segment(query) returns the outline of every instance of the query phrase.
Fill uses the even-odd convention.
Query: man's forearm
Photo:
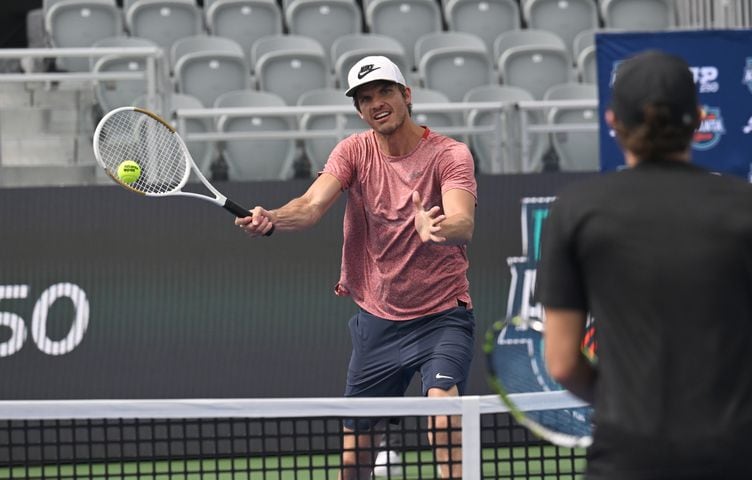
[[[341,193],[341,187],[339,182],[334,176],[327,174],[322,174],[303,195],[292,200],[283,206],[269,212],[270,220],[276,230],[300,230],[308,228],[317,223],[328,209],[333,205]]]
[[[560,380],[561,385],[575,395],[593,405],[595,398],[595,385],[597,377],[597,369],[583,355],[582,360],[578,362],[576,367],[569,377]]]
[[[270,211],[271,220],[276,230],[289,231],[306,229],[316,224],[320,219],[323,214],[323,210],[310,202],[304,197],[300,197],[292,200],[280,208]]]
[[[544,305],[545,309],[544,355],[547,369],[552,378],[575,395],[584,400],[592,403],[594,399],[594,393],[597,376],[597,369],[582,352],[581,346],[583,341],[587,316],[586,312],[578,309],[552,308]]]
[[[457,214],[445,219],[440,224],[441,229],[437,234],[447,239],[443,242],[438,245],[464,245],[469,243],[472,239],[474,228],[474,223],[473,219],[461,214]]]

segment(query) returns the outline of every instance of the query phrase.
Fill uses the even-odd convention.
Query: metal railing
[[[358,130],[346,129],[345,115],[352,115],[354,111],[352,105],[336,106],[308,106],[178,109],[172,118],[178,130],[187,142],[218,142],[242,139],[297,139],[332,138],[341,139]],[[167,98],[171,93],[162,81],[161,62],[163,58],[163,50],[157,47],[93,47],[89,48],[48,48],[0,49],[0,59],[79,57],[100,58],[104,56],[119,55],[144,59],[145,70],[100,72],[37,72],[0,74],[0,83],[20,83],[77,81],[92,87],[103,81],[144,80],[148,105],[156,107],[160,98]],[[494,173],[505,172],[502,166],[503,156],[512,154],[506,146],[510,136],[506,114],[520,107],[517,102],[452,102],[448,103],[427,103],[414,105],[414,115],[440,112],[463,116],[472,111],[498,112],[491,123],[484,125],[460,125],[436,128],[439,132],[453,136],[493,135],[493,147],[492,169]],[[189,132],[186,126],[187,119],[218,119],[224,116],[251,116],[256,115],[286,116],[296,118],[306,115],[339,115],[339,121],[332,130],[307,130],[300,127],[275,131],[223,132]],[[515,125],[522,133],[522,163],[524,172],[532,172],[528,142],[529,135],[562,131],[578,131],[579,125],[528,124],[523,114],[519,119],[521,125]],[[579,108],[593,106],[592,101],[580,102],[556,103],[561,108]],[[527,102],[522,108],[538,108],[538,102]],[[598,129],[597,122],[587,126],[589,130]],[[553,104],[549,102],[540,104],[540,109]],[[163,116],[171,113],[158,110]]]
[[[347,105],[340,105],[322,106],[254,107],[207,108],[199,109],[176,109],[175,116],[178,130],[185,133],[182,137],[187,141],[217,141],[256,138],[297,139],[328,138],[335,137],[341,139],[348,135],[369,128],[364,124],[363,129],[345,129],[346,123],[343,117],[354,114],[354,107]],[[334,129],[326,130],[305,130],[301,128],[293,130],[243,132],[225,132],[187,133],[184,122],[191,118],[202,118],[219,119],[220,117],[277,116],[299,117],[306,114],[311,115],[338,115],[339,121]],[[452,103],[423,103],[414,105],[414,116],[419,113],[448,113],[465,112],[473,110],[496,111],[514,107],[513,103],[505,102],[456,102]],[[440,132],[449,135],[496,133],[499,125],[491,124],[486,126],[462,126],[442,127]]]
[[[50,72],[6,73],[0,75],[0,82],[19,82],[23,83],[39,81],[44,82],[67,81],[89,81],[93,82],[113,80],[145,80],[147,95],[153,96],[159,93],[159,87],[157,65],[158,60],[162,55],[162,50],[157,47],[92,47],[88,48],[36,48],[0,49],[0,58],[8,59],[41,58],[97,58],[108,55],[119,55],[137,57],[143,57],[145,62],[145,71],[99,72]]]
[[[363,129],[346,129],[345,115],[353,115],[353,106],[252,107],[213,108],[195,109],[178,109],[175,113],[176,127],[186,142],[207,141],[222,142],[220,141],[251,139],[297,139],[334,138],[340,140],[351,134],[369,128],[364,125]],[[560,101],[494,102],[463,102],[414,104],[414,115],[421,113],[466,113],[472,111],[486,111],[497,112],[492,123],[485,125],[470,125],[435,128],[438,131],[449,136],[490,134],[494,135],[494,147],[492,162],[494,172],[503,172],[502,155],[511,153],[503,147],[507,142],[508,133],[504,131],[502,117],[505,112],[516,110],[531,110],[556,108],[567,109],[598,108],[597,100],[564,100]],[[298,127],[297,129],[239,132],[187,132],[186,123],[189,119],[210,119],[217,120],[222,117],[284,116],[299,117],[303,115],[338,115],[338,120],[334,129],[311,130]],[[530,135],[563,132],[597,131],[599,127],[597,121],[591,123],[573,124],[529,123],[526,115],[517,115],[522,147],[521,157],[522,173],[531,173],[536,171],[531,162]]]
[[[530,163],[531,157],[529,149],[530,143],[530,135],[548,134],[562,132],[595,132],[599,131],[599,124],[596,117],[594,122],[571,123],[555,123],[547,122],[539,124],[529,124],[528,115],[519,115],[521,138],[523,170],[532,168]],[[596,99],[588,100],[579,99],[577,100],[552,100],[530,101],[521,101],[516,103],[516,107],[522,112],[533,111],[550,111],[553,109],[598,109],[598,102]]]

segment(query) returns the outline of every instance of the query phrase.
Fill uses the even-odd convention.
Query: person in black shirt
[[[611,104],[606,116],[623,151],[628,169],[601,175],[567,187],[558,195],[544,227],[536,293],[545,310],[545,357],[550,374],[566,388],[594,405],[594,442],[588,452],[587,479],[752,478],[752,374],[748,371],[752,363],[752,186],[739,178],[711,173],[691,163],[691,141],[702,116],[692,75],[683,59],[658,51],[647,51],[627,59],[617,68]],[[580,349],[588,313],[594,318],[597,343],[597,364],[588,363]]]

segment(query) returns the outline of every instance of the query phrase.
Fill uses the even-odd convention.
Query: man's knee
[[[357,434],[345,427],[344,432],[342,455],[342,462],[343,466],[351,467],[368,465],[372,463],[373,453],[373,445],[378,444],[374,439],[374,434],[370,432],[366,434]]]
[[[342,451],[342,465],[346,467],[353,467],[359,465],[364,462],[358,456],[363,455],[356,450],[352,449]]]

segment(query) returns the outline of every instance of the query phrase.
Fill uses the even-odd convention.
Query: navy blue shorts
[[[382,319],[362,310],[350,319],[349,324],[353,348],[348,370],[345,397],[358,397],[403,396],[415,374],[419,372],[421,376],[423,396],[427,394],[428,390],[435,387],[447,390],[456,385],[461,395],[464,391],[469,374],[473,351],[475,322],[473,312],[462,305],[448,310],[407,321],[395,321]],[[375,423],[374,419],[364,419],[358,422],[357,429],[367,429]],[[354,422],[345,420],[345,426],[353,430]]]

